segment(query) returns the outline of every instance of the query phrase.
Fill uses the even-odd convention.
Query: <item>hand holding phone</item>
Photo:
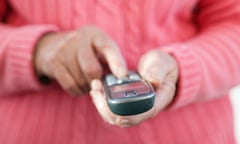
[[[105,78],[103,83],[104,85],[104,89],[106,96],[107,103],[109,107],[112,112],[118,115],[126,116],[127,115],[134,115],[139,114],[145,112],[149,110],[153,107],[155,98],[155,94],[151,85],[151,84],[141,78],[137,73],[133,72],[129,72],[129,73],[126,77],[118,79],[118,78],[111,74],[108,74]]]
[[[174,57],[158,49],[150,51],[143,55],[139,62],[138,70],[136,71],[142,76],[140,77],[131,76],[131,72],[130,74],[124,78],[119,79],[113,76],[113,77],[108,78],[108,74],[103,80],[93,80],[91,84],[91,90],[90,92],[92,100],[96,108],[103,120],[110,124],[122,127],[131,127],[156,116],[160,112],[167,108],[168,106],[171,107],[171,104],[176,105],[173,101],[175,96],[176,90],[176,85],[178,78],[178,65]],[[139,89],[145,88],[140,85],[135,85],[132,87],[128,87],[134,82],[138,83],[139,81],[146,85],[150,84],[154,86],[154,90],[147,86],[147,88],[152,89],[149,91],[144,90],[143,95],[139,95],[144,99],[136,99],[139,93]],[[149,99],[145,99],[145,95],[151,94],[151,92],[154,93],[154,97],[146,97]],[[138,103],[137,104],[137,100],[146,100],[143,105]],[[150,106],[146,108],[145,102],[150,100],[150,105]],[[106,81],[108,81],[112,79],[108,86]],[[120,95],[112,95],[117,93],[115,92],[120,92]],[[151,109],[151,104],[155,103],[154,104]],[[123,86],[119,90],[119,86]],[[137,89],[137,93],[133,90]],[[127,87],[124,85],[127,84]]]

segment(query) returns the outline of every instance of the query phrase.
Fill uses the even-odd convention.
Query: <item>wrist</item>
[[[52,32],[48,32],[50,33],[47,33],[42,36],[41,36],[36,45],[34,49],[33,58],[33,65],[35,72],[37,75],[38,76],[42,74],[40,73],[42,73],[40,69],[41,57],[42,51],[47,47],[50,42],[54,37],[54,33]]]
[[[50,32],[45,34],[38,40],[38,41],[36,45],[34,50],[33,63],[33,68],[34,66],[35,73],[39,81],[43,84],[47,84],[51,81],[50,78],[50,77],[43,73],[42,69],[43,57],[48,50],[48,48],[53,47],[53,45],[55,41],[59,41],[62,37],[63,33],[57,32]]]

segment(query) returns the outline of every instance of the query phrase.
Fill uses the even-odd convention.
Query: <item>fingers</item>
[[[91,89],[90,94],[92,98],[93,102],[95,105],[97,109],[97,110],[102,117],[104,121],[110,123],[108,124],[116,125],[122,127],[128,127],[132,125],[130,122],[129,117],[125,116],[122,116],[116,115],[113,113],[112,112],[108,106],[106,98],[103,90],[103,86],[100,80],[93,80],[91,84],[92,91]]]
[[[96,49],[96,51],[102,55],[105,59],[109,67],[113,74],[114,74],[118,77],[122,77],[126,75],[127,75],[127,68],[123,57],[115,42],[102,33],[100,31],[97,37],[96,35],[93,39],[93,44]]]
[[[93,102],[95,105],[99,113],[105,121],[111,124],[115,124],[116,123],[116,119],[115,117],[117,116],[114,116],[108,107],[107,103],[106,98],[103,92],[103,87],[100,81],[98,80],[93,80],[91,84],[91,86],[92,90],[90,92]]]
[[[112,113],[109,108],[107,104],[106,98],[103,91],[103,87],[100,81],[98,80],[94,80],[91,85],[92,89],[90,93],[93,101],[98,111],[104,120],[105,121],[113,125],[116,125],[122,127],[130,127],[138,124],[146,120],[155,116],[168,105],[172,100],[174,96],[175,89],[175,85],[170,81],[164,82],[161,88],[156,91],[156,95],[154,107],[150,110],[144,113],[138,114],[139,115],[127,116],[119,116]]]
[[[159,87],[163,82],[167,73],[167,68],[163,65],[161,65],[161,63],[153,57],[148,56],[140,59],[139,66],[138,65],[139,72],[141,76],[152,84],[155,86],[153,87]]]
[[[95,53],[93,48],[91,46],[90,39],[87,37],[80,36],[80,39],[82,40],[79,40],[76,46],[78,49],[82,49],[78,51],[77,52],[77,59],[79,66],[81,69],[84,76],[88,83],[88,85],[90,85],[92,80],[95,79],[101,79],[102,73],[102,67]]]
[[[173,101],[175,94],[176,89],[176,85],[175,82],[172,81],[167,78],[166,82],[165,80],[161,87],[157,89],[156,94],[157,95],[155,99],[155,104],[154,109],[155,107],[154,114],[151,116],[153,117],[155,116],[161,111],[168,107],[171,102]]]
[[[152,84],[155,86],[153,87],[158,87],[164,82],[166,74],[167,74],[167,71],[163,68],[157,67],[157,66],[153,64],[148,67],[145,67],[141,68],[140,73],[140,74],[144,79],[148,81]]]
[[[53,72],[53,76],[58,82],[65,91],[67,91],[73,95],[78,95],[82,93],[81,89],[78,86],[76,82],[69,72],[64,66],[60,64],[56,64],[55,69]]]
[[[85,93],[89,91],[89,89],[87,81],[83,75],[83,73],[81,69],[80,68],[78,61],[76,59],[75,57],[75,59],[70,65],[70,63],[66,65],[67,69],[70,73],[73,78],[76,82],[76,83],[81,90],[81,91],[85,92]]]
[[[160,51],[161,50],[153,50],[144,55],[140,60],[138,67],[138,70],[141,76],[145,79],[152,83],[155,87],[159,87],[165,80],[165,79],[168,75],[172,78],[173,79],[171,80],[176,82],[178,75],[178,70],[176,61],[169,55]]]
[[[106,98],[103,90],[103,86],[100,80],[93,80],[91,84],[91,86],[92,90],[90,92],[93,102],[95,105],[99,113],[105,121],[113,125],[116,125],[122,127],[128,127],[133,126],[147,119],[153,115],[154,111],[152,108],[150,111],[141,114],[130,116],[121,116],[113,114],[108,106]]]
[[[168,54],[160,51],[161,50],[152,50],[144,55],[140,60],[138,68],[139,72],[143,78],[149,81],[154,87],[156,91],[156,95],[155,102],[153,110],[153,117],[168,106],[172,101],[174,97],[175,94],[176,84],[178,77],[178,69],[177,64],[174,58]]]
[[[90,84],[93,79],[101,79],[103,69],[99,58],[101,55],[108,65],[111,70],[115,75],[119,77],[123,76],[127,74],[127,70],[126,65],[122,56],[118,48],[115,43],[102,32],[96,28],[92,27],[84,27],[79,30],[73,32],[59,33],[53,34],[53,37],[58,37],[52,40],[48,37],[41,46],[36,53],[36,68],[38,73],[41,74],[47,75],[48,77],[56,79],[62,87],[63,89],[75,94],[82,93]]]
[[[72,53],[77,53],[77,49],[74,49],[75,46],[76,48],[76,43],[73,43],[69,42],[68,46],[70,47],[64,49],[68,49],[64,51],[64,58],[61,59],[64,59],[62,63],[64,63],[64,65],[67,69],[71,75],[72,77],[75,81],[77,85],[81,90],[83,92],[88,92],[89,89],[87,81],[85,78],[83,73],[80,67],[80,65],[78,61],[77,55],[76,54],[72,55]],[[66,40],[68,41],[71,39]]]
[[[172,100],[174,96],[175,89],[175,85],[170,81],[168,81],[164,82],[161,88],[156,91],[156,95],[154,107],[150,110],[144,113],[138,114],[139,115],[127,116],[119,116],[112,113],[107,104],[107,102],[106,98],[104,94],[103,87],[101,81],[97,80],[93,80],[91,86],[92,89],[90,93],[94,104],[96,105],[97,110],[104,120],[104,121],[110,123],[108,124],[116,125],[122,127],[130,127],[138,124],[146,120],[155,116],[168,105]]]

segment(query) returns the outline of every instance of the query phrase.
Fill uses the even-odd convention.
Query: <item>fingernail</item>
[[[109,124],[114,125],[115,125],[114,121],[108,121]]]
[[[119,72],[119,76],[121,77],[125,77],[127,75],[127,71],[122,69],[120,69]]]
[[[127,128],[131,126],[130,124],[124,124],[119,126],[122,128]]]
[[[125,119],[121,119],[123,120],[120,120],[120,124],[122,125],[127,124],[129,124],[129,120]]]
[[[94,81],[92,80],[90,84],[91,89],[95,88],[94,87]]]
[[[94,96],[98,95],[98,92],[94,90],[91,90],[90,93],[90,95],[94,97]]]
[[[96,80],[92,80],[90,84],[91,89],[94,89],[95,91],[96,87]]]
[[[119,68],[118,67],[117,72],[120,77],[122,77],[126,76],[128,72],[127,71],[125,68]]]
[[[81,95],[81,93],[82,95],[81,90],[77,89],[73,89],[70,93],[73,97],[77,97]]]

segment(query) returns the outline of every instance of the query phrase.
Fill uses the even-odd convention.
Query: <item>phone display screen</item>
[[[140,95],[150,93],[150,90],[147,84],[143,81],[136,81],[138,82],[123,83],[125,84],[115,85],[110,87],[110,97],[113,98],[118,98],[131,97]]]
[[[103,81],[104,87],[104,91],[106,96],[106,100],[109,107],[111,111],[115,114],[125,116],[130,115],[134,115],[139,114],[145,112],[149,110],[153,107],[155,99],[155,93],[151,83],[141,78],[139,74],[135,72],[131,71],[130,71],[128,75],[122,78],[118,78],[112,74],[109,74],[104,77]]]

